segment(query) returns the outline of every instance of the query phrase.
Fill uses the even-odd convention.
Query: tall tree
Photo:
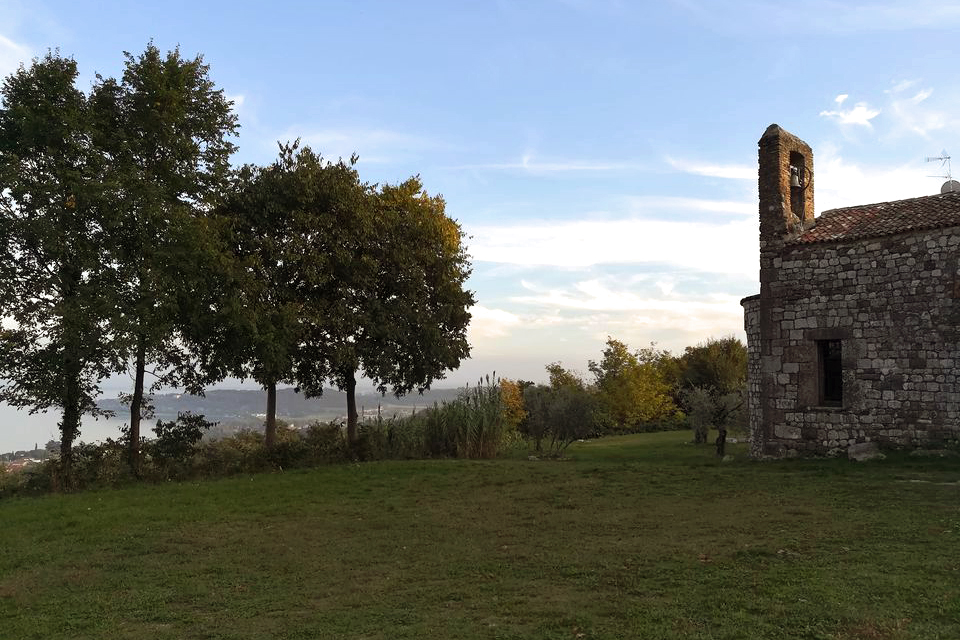
[[[219,211],[228,224],[240,298],[235,304],[225,306],[223,346],[232,350],[231,373],[240,377],[251,376],[267,391],[265,443],[272,448],[276,437],[276,392],[278,383],[296,384],[319,396],[323,386],[313,384],[328,374],[330,309],[339,303],[328,298],[336,291],[348,297],[355,294],[351,287],[362,287],[371,269],[363,266],[370,261],[356,244],[370,236],[367,190],[350,162],[329,163],[308,148],[299,149],[296,143],[281,146],[279,159],[269,167],[244,166],[236,177],[235,186]],[[302,376],[309,371],[310,378],[304,385]],[[334,282],[348,283],[352,286],[336,286]]]
[[[236,118],[222,90],[216,89],[201,56],[184,60],[177,48],[164,54],[151,42],[139,57],[125,52],[125,69],[120,83],[100,79],[93,96],[113,126],[99,142],[111,155],[114,173],[123,193],[121,213],[111,231],[122,288],[118,302],[118,315],[112,328],[124,343],[133,369],[134,386],[130,397],[130,461],[135,471],[139,460],[140,424],[143,414],[147,365],[154,364],[156,383],[174,384],[190,383],[195,370],[187,348],[190,342],[183,328],[197,324],[185,312],[202,311],[196,303],[207,281],[207,271],[217,260],[213,256],[206,265],[202,258],[209,255],[207,216],[224,190],[229,172],[229,157],[236,147],[228,139],[237,129]]]
[[[383,393],[389,391],[398,397],[414,390],[421,392],[470,355],[466,333],[474,297],[464,286],[471,270],[459,224],[446,215],[444,198],[426,193],[418,176],[397,185],[385,185],[369,197],[372,205],[363,211],[372,218],[371,226],[353,226],[364,235],[351,237],[346,233],[339,243],[350,250],[335,254],[332,265],[334,276],[319,296],[326,301],[325,318],[309,341],[314,357],[305,358],[297,379],[308,394],[321,392],[324,375],[347,394],[347,434],[352,444],[358,437],[355,393],[358,375],[363,374]],[[326,363],[326,372],[314,368],[318,362]]]
[[[50,53],[27,68],[22,67],[2,83],[3,107],[0,111],[0,185],[0,305],[7,328],[0,331],[0,399],[12,405],[38,411],[60,408],[61,458],[65,479],[69,482],[73,446],[84,413],[97,413],[96,398],[101,380],[118,365],[109,324],[111,291],[117,282],[108,251],[107,232],[117,209],[106,157],[96,145],[98,119],[93,101],[75,87],[77,64],[57,53]]]

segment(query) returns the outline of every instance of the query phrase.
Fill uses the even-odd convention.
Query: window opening
[[[838,340],[823,340],[818,342],[820,381],[820,404],[826,406],[842,406],[842,342]]]
[[[790,182],[790,190],[791,210],[800,220],[804,220],[804,193],[807,178],[805,168],[805,161],[803,155],[796,152],[791,152],[789,158]]]

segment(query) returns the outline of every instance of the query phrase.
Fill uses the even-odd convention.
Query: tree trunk
[[[276,440],[276,381],[271,381],[266,385],[267,395],[267,405],[265,431],[265,445],[267,449],[271,449],[275,446]]]
[[[725,454],[725,447],[726,437],[727,431],[725,427],[721,426],[718,429],[718,436],[716,440],[716,455],[719,457],[723,457]]]
[[[129,463],[131,471],[135,476],[139,476],[140,468],[140,429],[142,406],[144,391],[145,363],[145,338],[141,335],[137,335],[135,371],[135,384],[130,407],[129,444]]]
[[[64,358],[65,384],[63,402],[63,413],[60,425],[61,437],[60,463],[64,489],[73,488],[73,453],[72,449],[74,441],[80,431],[80,394],[79,363],[71,355]]]
[[[358,439],[358,432],[357,428],[358,418],[356,407],[356,394],[355,396],[356,385],[355,372],[351,371],[346,377],[346,386],[345,390],[347,397],[347,430],[348,442],[351,446],[357,443]]]
[[[79,321],[79,315],[76,290],[80,280],[79,271],[66,263],[60,267],[61,284],[65,304],[62,319],[64,328],[63,332],[62,393],[61,401],[63,412],[60,424],[61,438],[60,464],[64,488],[73,488],[73,443],[80,430],[82,399],[82,387],[81,378],[83,366],[80,355],[80,331],[76,325]]]

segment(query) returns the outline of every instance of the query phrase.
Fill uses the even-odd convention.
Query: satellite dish
[[[941,186],[940,194],[952,192],[960,192],[960,182],[950,179]]]

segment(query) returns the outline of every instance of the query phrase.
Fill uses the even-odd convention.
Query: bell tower
[[[813,152],[809,145],[775,124],[770,124],[759,141],[759,185],[760,245],[761,252],[779,249],[784,241],[810,227],[814,218]]]

